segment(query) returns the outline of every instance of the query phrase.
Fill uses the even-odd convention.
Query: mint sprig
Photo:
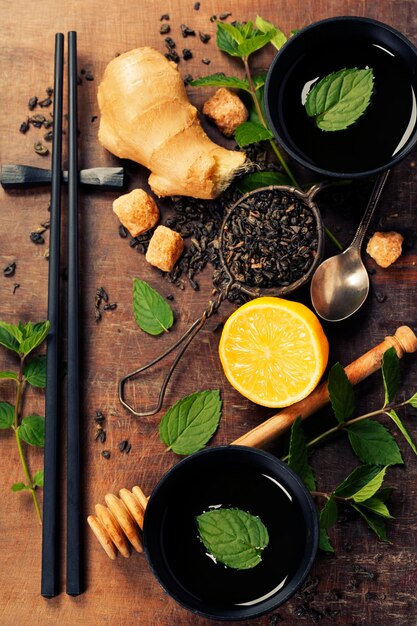
[[[370,102],[374,86],[374,75],[372,69],[345,68],[327,75],[312,87],[307,96],[305,104],[305,109],[308,116],[314,118],[317,125],[322,131],[338,131],[346,129],[357,121],[365,112]]]
[[[41,524],[41,513],[36,493],[36,489],[43,486],[43,470],[39,470],[32,475],[26,460],[24,444],[39,447],[44,447],[45,418],[38,415],[21,416],[22,397],[24,389],[29,385],[40,388],[46,387],[46,357],[42,355],[33,356],[29,361],[25,360],[47,337],[50,327],[49,320],[37,323],[28,322],[24,324],[20,321],[17,326],[0,320],[0,344],[17,354],[19,358],[19,368],[17,372],[6,371],[0,372],[0,380],[13,380],[16,384],[16,391],[14,405],[7,402],[0,402],[0,430],[13,429],[26,482],[18,482],[11,485],[12,492],[27,491],[31,493],[38,519]]]
[[[202,513],[196,519],[200,539],[209,553],[216,561],[234,569],[243,570],[253,568],[262,561],[262,552],[267,546],[269,542],[269,537],[267,529],[259,517],[237,508],[219,508]]]

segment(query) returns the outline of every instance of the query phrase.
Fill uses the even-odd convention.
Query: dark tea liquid
[[[218,607],[232,607],[238,605],[255,605],[289,583],[302,559],[306,538],[306,531],[301,513],[291,494],[265,474],[248,471],[238,464],[204,475],[192,476],[175,496],[166,513],[162,535],[165,539],[162,548],[173,575],[179,584],[199,600]],[[262,553],[262,562],[249,570],[235,570],[213,561],[199,537],[195,517],[213,507],[219,506],[239,508],[259,517],[267,528],[269,535],[269,544]]]
[[[416,100],[408,68],[393,51],[375,42],[358,40],[354,47],[340,46],[328,46],[314,53],[306,54],[300,58],[289,73],[282,88],[279,100],[279,126],[284,137],[297,153],[301,153],[305,160],[318,168],[343,173],[367,171],[384,165],[406,144],[416,125]],[[316,126],[314,119],[308,118],[303,102],[310,85],[332,72],[345,68],[372,68],[374,73],[374,89],[370,104],[361,118],[347,129],[339,131],[323,131]]]

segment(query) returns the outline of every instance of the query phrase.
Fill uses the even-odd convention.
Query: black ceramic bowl
[[[416,99],[417,87],[417,49],[400,33],[385,24],[363,17],[336,17],[312,24],[291,37],[275,57],[268,72],[265,89],[265,106],[269,123],[278,141],[292,157],[304,166],[327,177],[351,178],[374,175],[391,167],[401,160],[417,143]],[[313,119],[307,117],[303,103],[309,90],[315,82],[331,73],[343,68],[372,68],[374,73],[374,88],[370,103],[364,114],[353,124],[343,131],[324,131],[318,128]]]
[[[173,598],[190,611],[215,620],[238,620],[256,617],[273,610],[290,598],[303,583],[314,561],[318,545],[318,522],[314,504],[302,481],[283,463],[269,453],[241,446],[207,448],[181,461],[164,476],[152,493],[147,506],[144,523],[144,548],[150,566],[162,586]],[[199,539],[195,517],[207,510],[219,505],[241,509],[259,517],[268,529],[269,543],[262,553],[262,562],[251,569],[235,570],[214,562],[206,553],[206,549]]]

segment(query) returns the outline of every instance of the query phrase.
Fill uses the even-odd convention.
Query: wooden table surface
[[[211,289],[211,269],[199,277],[200,291],[179,290],[146,264],[143,257],[118,235],[118,221],[110,206],[117,193],[91,191],[80,196],[80,248],[82,323],[82,475],[84,520],[106,493],[140,484],[147,493],[178,459],[173,453],[166,453],[157,433],[161,414],[147,419],[134,419],[120,405],[116,394],[118,377],[142,364],[176,340],[206,305]],[[214,34],[215,26],[208,18],[227,10],[238,20],[254,19],[257,13],[276,23],[286,32],[333,15],[355,15],[372,17],[390,24],[417,44],[417,2],[410,0],[301,0],[273,1],[203,0],[197,13],[193,0],[114,0],[111,4],[91,0],[59,2],[54,0],[0,1],[1,19],[0,78],[0,162],[46,166],[50,160],[34,154],[33,143],[42,133],[33,128],[24,136],[17,130],[27,115],[27,101],[32,95],[41,94],[53,81],[54,32],[78,31],[79,66],[93,73],[94,81],[84,80],[79,89],[80,167],[117,164],[117,160],[98,145],[96,90],[105,66],[118,53],[146,44],[164,51],[163,38],[159,33],[161,13],[170,13],[173,37],[180,41],[180,23]],[[0,435],[0,625],[69,625],[202,625],[210,622],[185,611],[165,594],[151,573],[143,555],[110,562],[85,523],[86,591],[80,597],[67,597],[62,579],[60,595],[48,601],[40,596],[41,532],[28,494],[12,494],[10,485],[23,479],[13,436],[2,431]],[[417,578],[417,463],[410,449],[400,442],[406,466],[390,469],[388,483],[396,488],[391,507],[395,520],[388,524],[391,544],[380,543],[361,520],[343,518],[330,533],[335,549],[335,556],[319,555],[309,580],[309,589],[273,613],[249,623],[265,626],[321,623],[330,625],[415,626],[417,619],[415,586]],[[398,230],[406,237],[402,258],[388,270],[380,270],[368,256],[365,264],[372,270],[370,295],[364,308],[348,322],[324,326],[331,343],[330,362],[348,363],[405,323],[417,330],[416,151],[393,170],[370,230]],[[31,243],[29,233],[48,217],[49,192],[46,188],[21,192],[0,192],[0,263],[2,267],[15,258],[17,267],[14,277],[6,278],[0,272],[0,318],[9,322],[46,319],[48,262],[43,258],[46,246]],[[247,402],[226,383],[217,355],[218,325],[234,308],[229,302],[215,319],[210,320],[184,358],[169,387],[165,406],[190,393],[204,388],[220,388],[224,405],[222,423],[211,445],[229,443],[273,413]],[[176,322],[172,332],[156,339],[137,329],[132,312],[132,279],[136,276],[148,281],[164,295],[172,294]],[[350,190],[324,195],[320,202],[326,222],[347,245],[364,208],[364,184],[355,183]],[[321,447],[312,458],[320,487],[330,489],[357,464],[345,441],[338,440]],[[239,68],[216,49],[213,39],[207,46],[192,38],[183,43],[192,48],[195,57],[179,67],[195,76]],[[376,375],[360,388],[360,410],[373,409],[381,402],[381,383]],[[95,291],[102,285],[119,306],[96,323],[94,313]],[[416,390],[417,356],[408,356],[404,363],[403,395]],[[25,411],[44,413],[44,392],[31,390],[26,396]],[[130,189],[145,183],[147,171],[127,163]],[[106,445],[94,440],[96,410],[105,414]],[[255,68],[266,68],[274,55],[272,47],[254,59]],[[31,469],[42,467],[42,450],[28,450]],[[1,381],[0,400],[12,400],[14,385]],[[0,349],[0,370],[14,367],[13,358]],[[192,99],[198,106],[211,90],[190,90]],[[151,398],[157,383],[148,377],[141,393]],[[118,442],[127,438],[133,446],[129,455],[119,453]],[[415,414],[407,420],[411,432],[417,437]],[[112,452],[108,461],[100,455],[104,447]],[[132,394],[137,403],[142,396],[136,385]],[[200,62],[203,55],[212,59],[209,68]],[[308,304],[308,292],[298,295]],[[62,415],[62,438],[66,420]]]

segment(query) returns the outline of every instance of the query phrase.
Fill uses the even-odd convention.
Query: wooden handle
[[[320,409],[329,402],[327,381],[317,387],[308,397],[281,411],[247,433],[232,442],[232,445],[243,445],[251,447],[261,447],[275,438],[289,428],[298,416],[304,419]],[[413,331],[408,326],[400,326],[394,335],[386,337],[384,341],[344,368],[351,383],[355,385],[376,371],[381,368],[383,354],[389,347],[394,347],[399,358],[406,353],[414,353],[417,349],[417,338]]]

